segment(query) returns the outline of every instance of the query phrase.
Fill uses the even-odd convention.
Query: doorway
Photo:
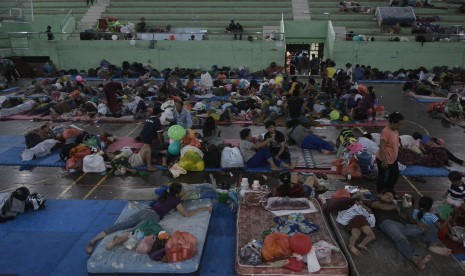
[[[298,60],[300,55],[304,53],[311,59],[312,54],[315,54],[316,57],[321,59],[323,56],[324,43],[311,43],[307,44],[286,44],[285,59],[285,70],[288,75],[299,75]]]

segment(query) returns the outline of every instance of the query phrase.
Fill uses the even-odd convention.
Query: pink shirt
[[[398,156],[399,140],[399,134],[397,130],[393,130],[389,127],[391,126],[387,126],[382,130],[381,134],[380,139],[385,141],[385,145],[384,150],[386,161],[387,164],[392,164],[396,161]],[[382,161],[382,159],[380,153],[381,148],[377,153],[376,156],[378,159]]]

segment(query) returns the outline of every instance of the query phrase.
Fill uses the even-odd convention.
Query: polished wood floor
[[[0,166],[0,192],[13,190],[21,186],[25,186],[42,194],[47,198],[62,199],[120,199],[123,193],[130,189],[155,187],[173,180],[163,172],[155,172],[145,176],[123,176],[76,173],[70,174],[59,168],[36,168],[30,171],[19,171],[18,167]],[[427,105],[416,102],[401,94],[401,85],[373,85],[381,103],[390,111],[398,111],[404,114],[406,119],[400,134],[411,134],[416,131],[439,136],[446,140],[447,147],[459,157],[465,157],[465,150],[463,146],[464,130],[456,126],[445,125],[439,120],[431,119],[426,111]],[[431,177],[427,179],[427,183],[416,183],[401,177],[396,187],[399,192],[408,192],[418,196],[422,194],[431,196],[438,200],[449,185],[447,178]],[[91,125],[77,124],[91,133],[109,132],[117,136],[137,136],[141,129],[141,124],[100,124],[96,123]],[[23,134],[29,130],[39,126],[41,122],[23,121],[0,121],[0,135],[6,135]],[[176,179],[176,181],[191,183],[210,182],[209,173],[189,173]],[[221,127],[224,138],[238,138],[241,125],[233,125],[226,127]],[[272,186],[278,183],[275,176],[269,175],[265,181],[260,175],[252,175],[248,178],[260,178],[261,182]],[[232,178],[228,175],[214,175],[221,181],[233,182],[245,176],[236,173]],[[374,190],[374,181],[351,181],[351,182]],[[254,136],[264,132],[264,127],[252,127]]]

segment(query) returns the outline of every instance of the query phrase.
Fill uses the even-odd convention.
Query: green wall
[[[64,11],[63,14],[59,14],[51,16],[49,15],[45,16],[41,15],[34,17],[34,23],[8,22],[3,22],[0,28],[0,32],[45,32],[48,25],[52,26],[52,32],[60,32],[60,25],[66,15]],[[74,23],[72,26],[74,27]]]
[[[363,42],[337,41],[334,46],[333,56],[338,68],[342,68],[346,63],[357,64],[363,64],[378,68],[382,70],[397,70],[401,68],[409,69],[424,66],[427,68],[431,68],[435,66],[464,67],[465,63],[465,43],[461,42],[453,42],[443,43],[439,42],[429,43],[424,43],[423,47],[421,43],[413,42]]]
[[[272,61],[282,66],[285,48],[283,43],[275,41],[197,41],[158,41],[154,49],[149,49],[149,41],[137,40],[135,46],[130,46],[128,41],[113,41],[109,40],[97,41],[54,41],[30,40],[30,49],[24,50],[14,49],[10,55],[27,56],[49,56],[59,68],[67,70],[72,68],[85,69],[97,67],[102,59],[106,59],[112,63],[119,65],[124,61],[145,63],[150,62],[155,68],[160,69],[177,66],[184,67],[192,67],[199,66],[208,69],[213,65],[237,67],[244,66],[252,72],[266,68]]]

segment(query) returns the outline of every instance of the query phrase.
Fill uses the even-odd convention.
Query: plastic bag
[[[244,167],[244,161],[239,148],[235,147],[231,148],[232,147],[225,147],[222,152],[221,157],[221,167],[224,168],[240,168]]]
[[[243,247],[240,252],[240,259],[246,263],[246,264],[255,266],[258,265],[262,264],[262,257],[260,253],[257,249],[253,248],[248,245],[247,245]]]
[[[187,171],[203,171],[205,167],[205,164],[203,160],[203,152],[201,156],[198,152],[197,152],[193,150],[187,150],[189,151],[183,153],[180,159],[179,164],[179,166]]]
[[[88,155],[83,158],[83,172],[88,173],[101,173],[106,171],[106,168],[104,160],[102,156],[95,154],[91,154],[93,155]]]
[[[154,235],[148,235],[150,236],[145,236],[139,243],[137,246],[136,251],[143,254],[149,254],[152,250],[153,245],[156,239]]]
[[[261,254],[265,262],[272,262],[282,260],[289,258],[292,254],[289,244],[289,236],[283,233],[278,232],[269,234],[265,239]]]
[[[197,241],[196,237],[192,236],[190,233],[186,232],[175,231],[173,235],[169,238],[165,246],[168,262],[176,262],[183,261],[189,259],[193,257],[197,250]]]

